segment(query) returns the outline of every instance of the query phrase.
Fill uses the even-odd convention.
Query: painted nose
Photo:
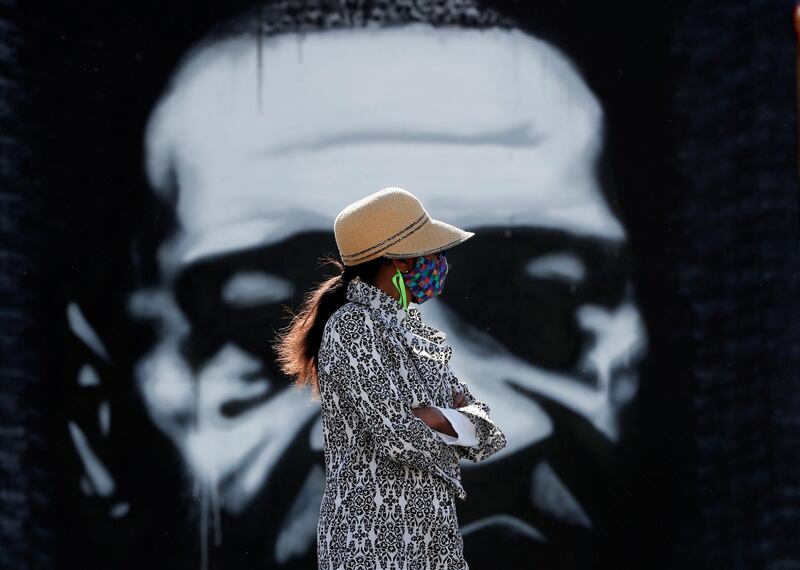
[[[579,362],[579,368],[583,374],[593,378],[600,388],[608,388],[610,383],[620,374],[635,371],[646,352],[647,340],[646,332],[640,311],[631,300],[625,300],[612,309],[597,305],[581,305],[576,311],[576,318],[581,328],[591,333],[594,340],[584,351]]]

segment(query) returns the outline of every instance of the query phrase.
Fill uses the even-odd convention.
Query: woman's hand
[[[438,408],[431,406],[412,408],[412,412],[430,427],[435,430],[452,436],[457,437],[457,433],[450,422]],[[465,394],[453,390],[453,403],[452,408],[457,408],[469,405],[469,401]]]
[[[454,396],[453,403],[453,408],[458,408],[468,406],[469,402],[465,394],[453,391]]]
[[[455,437],[458,435],[450,422],[438,408],[431,406],[412,408],[412,413],[418,417],[430,427],[435,430]]]

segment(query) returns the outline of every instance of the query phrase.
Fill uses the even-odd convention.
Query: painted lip
[[[238,375],[236,380],[250,385],[265,384],[264,390],[254,395],[249,395],[238,398],[230,398],[220,404],[219,408],[220,412],[225,418],[232,419],[248,413],[272,399],[275,395],[274,383],[265,372],[261,368]]]

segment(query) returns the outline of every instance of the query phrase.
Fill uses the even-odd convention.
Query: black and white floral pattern
[[[423,323],[417,305],[410,304],[407,313],[383,290],[356,279],[348,283],[347,302],[331,316],[324,330],[318,361],[326,477],[318,527],[318,561],[320,570],[437,570],[469,570],[463,555],[463,541],[456,514],[455,498],[466,499],[466,492],[462,485],[459,458],[479,462],[506,447],[506,436],[490,417],[490,406],[474,398],[465,384],[457,379],[448,366],[453,348],[445,343],[445,334]],[[454,390],[466,394],[468,405],[458,409],[475,424],[478,446],[449,445],[431,428],[411,412],[412,408],[433,405],[452,407]]]

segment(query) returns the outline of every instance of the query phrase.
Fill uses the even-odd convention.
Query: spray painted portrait
[[[305,291],[325,276],[319,259],[334,252],[333,217],[346,205],[385,186],[400,186],[417,194],[432,214],[476,233],[470,243],[450,254],[451,270],[443,296],[421,307],[425,321],[448,333],[454,372],[484,401],[507,436],[507,448],[480,464],[461,461],[467,500],[458,505],[467,559],[474,570],[537,561],[536,568],[600,568],[612,549],[613,536],[626,526],[625,486],[631,475],[618,450],[635,427],[626,413],[636,400],[648,337],[637,303],[626,231],[607,200],[611,191],[598,174],[605,138],[605,110],[568,56],[557,46],[519,28],[515,22],[480,3],[463,1],[344,3],[335,10],[312,2],[275,2],[222,23],[184,55],[152,109],[143,138],[147,190],[158,199],[157,233],[132,240],[131,263],[141,275],[123,299],[130,349],[123,359],[109,355],[104,337],[86,317],[85,300],[64,307],[71,331],[90,356],[78,368],[77,386],[102,386],[106,369],[125,379],[130,400],[143,411],[141,430],[149,432],[154,465],[170,461],[180,477],[163,476],[163,485],[177,494],[170,508],[155,499],[168,491],[141,492],[136,501],[120,491],[121,461],[107,459],[110,444],[104,437],[116,416],[110,401],[100,399],[68,424],[83,475],[77,480],[88,500],[102,500],[112,524],[163,509],[185,526],[197,568],[314,568],[317,516],[325,482],[319,404],[280,374],[270,344]],[[155,514],[138,524],[160,524]]]

